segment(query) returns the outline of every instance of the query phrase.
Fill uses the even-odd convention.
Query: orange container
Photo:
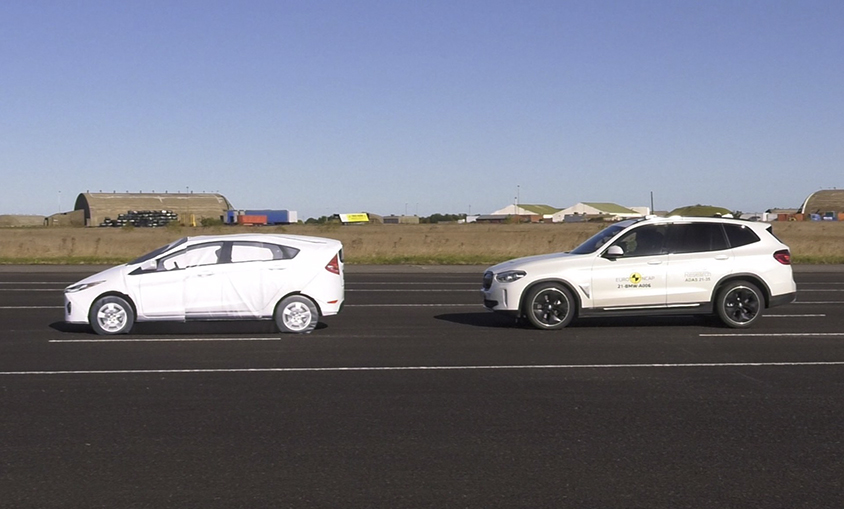
[[[238,215],[237,218],[237,223],[241,225],[267,225],[267,215]]]

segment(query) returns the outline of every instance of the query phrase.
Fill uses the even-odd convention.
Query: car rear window
[[[298,254],[299,250],[295,248],[270,243],[254,242],[236,242],[232,245],[231,260],[233,263],[257,261],[266,261],[275,260],[292,259]]]
[[[725,223],[724,228],[730,243],[731,247],[738,247],[751,244],[760,241],[758,235],[750,228],[744,225],[726,224]]]

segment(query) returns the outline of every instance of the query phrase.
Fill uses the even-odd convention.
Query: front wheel
[[[129,332],[133,326],[135,318],[134,311],[130,304],[123,298],[115,296],[107,296],[99,299],[92,306],[89,313],[89,322],[96,333],[100,335],[105,335],[124,334]]]
[[[301,295],[293,295],[284,299],[278,304],[275,314],[275,321],[279,330],[288,333],[310,333],[317,325],[319,316],[319,312],[315,304],[308,298]]]
[[[571,322],[574,317],[576,307],[574,299],[570,291],[561,285],[554,283],[548,283],[537,286],[530,291],[525,302],[525,313],[531,324],[540,329],[553,330],[564,328]]]
[[[761,317],[764,306],[764,298],[758,287],[751,283],[744,281],[735,281],[728,284],[719,291],[715,304],[717,313],[722,322],[730,328],[748,328]]]

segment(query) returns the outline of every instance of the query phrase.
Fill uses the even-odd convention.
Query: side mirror
[[[621,257],[624,255],[623,249],[617,245],[611,245],[607,250],[603,256],[609,259],[613,259]]]
[[[142,271],[146,272],[149,271],[155,271],[157,268],[157,260],[153,259],[150,259],[143,262],[140,267]]]

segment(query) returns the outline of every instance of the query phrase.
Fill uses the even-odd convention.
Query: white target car
[[[263,234],[237,234],[231,235],[186,237],[155,250],[133,261],[90,276],[66,288],[64,292],[66,322],[74,324],[90,324],[97,334],[128,334],[135,322],[150,321],[222,320],[274,320],[281,332],[306,333],[313,331],[321,316],[335,315],[341,310],[344,300],[344,265],[342,244],[337,240],[307,236]]]
[[[729,327],[740,328],[749,327],[761,317],[764,308],[790,303],[796,299],[796,285],[793,279],[789,248],[774,237],[770,224],[719,218],[689,218],[673,217],[621,221],[604,229],[570,252],[543,255],[511,260],[489,268],[484,274],[482,292],[485,308],[525,318],[539,329],[561,329],[577,317],[627,315],[715,314]]]

